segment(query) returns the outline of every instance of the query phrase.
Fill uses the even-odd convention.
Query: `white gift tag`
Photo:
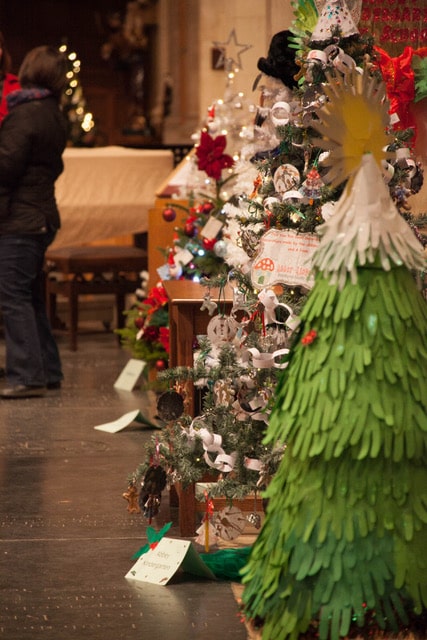
[[[178,251],[178,252],[174,254],[174,260],[175,264],[181,264],[185,266],[186,265],[190,263],[194,256],[193,255],[188,249],[183,249]]]
[[[201,230],[200,235],[207,239],[213,239],[217,236],[223,225],[221,221],[215,218],[211,217],[204,226]]]

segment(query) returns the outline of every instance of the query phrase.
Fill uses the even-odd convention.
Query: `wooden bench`
[[[68,327],[70,348],[73,352],[77,349],[78,317],[78,299],[80,295],[114,294],[115,298],[117,326],[122,328],[124,324],[123,312],[125,308],[125,296],[132,293],[140,286],[139,272],[148,268],[147,259],[147,252],[143,249],[132,246],[113,246],[86,246],[66,247],[48,250],[45,257],[46,281],[46,300],[48,316],[53,327],[55,325],[57,296],[62,295],[68,299]]]

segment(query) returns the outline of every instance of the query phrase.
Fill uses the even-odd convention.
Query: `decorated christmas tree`
[[[328,149],[329,179],[336,183],[349,179],[332,217],[320,227],[321,242],[312,259],[317,278],[300,317],[299,339],[293,345],[287,366],[277,388],[264,444],[287,447],[280,465],[265,494],[268,504],[266,518],[244,571],[244,605],[247,617],[261,624],[263,640],[309,638],[371,637],[385,629],[388,637],[404,629],[425,638],[427,595],[427,476],[425,462],[427,443],[427,307],[412,274],[425,266],[421,245],[398,211],[380,175],[384,149],[389,147],[383,128],[388,116],[383,87],[371,76],[354,72],[333,77],[325,90],[328,101],[318,112],[320,121],[316,128],[324,137],[321,146]]]
[[[325,154],[317,145],[314,133],[317,111],[325,101],[324,86],[328,81],[326,76],[353,70],[362,71],[381,77],[384,67],[381,61],[385,53],[375,47],[373,37],[360,35],[356,26],[360,13],[360,2],[351,2],[351,12],[344,2],[334,2],[332,10],[313,0],[303,0],[295,5],[295,19],[292,29],[279,32],[272,38],[267,57],[258,60],[259,75],[254,85],[262,92],[252,129],[241,125],[241,119],[236,118],[236,127],[231,127],[230,122],[236,114],[236,100],[225,101],[220,110],[213,104],[206,126],[197,137],[192,163],[194,170],[189,181],[191,194],[205,195],[205,200],[194,204],[181,227],[177,226],[174,247],[169,249],[171,277],[211,277],[232,269],[234,279],[241,279],[246,298],[251,295],[245,279],[257,257],[266,272],[267,262],[261,262],[263,253],[270,250],[271,241],[285,240],[285,244],[297,234],[311,234],[312,250],[315,245],[316,227],[333,214],[334,207],[345,185],[345,181],[332,185],[323,179],[325,171],[322,161]],[[390,150],[398,153],[383,163],[382,172],[392,198],[400,212],[419,234],[411,215],[410,196],[418,192],[424,182],[421,164],[415,160],[412,149],[415,131],[394,113],[393,135],[387,141]],[[306,294],[308,282],[305,271],[299,279],[278,277],[277,271],[274,276],[283,288],[279,299],[298,310]],[[218,159],[226,146],[233,149],[233,166],[216,179],[201,172],[200,158]],[[259,273],[251,282],[253,313],[257,310],[257,289],[266,286],[265,274]],[[231,146],[228,135],[232,130],[235,134]],[[234,152],[240,138],[238,153]]]
[[[87,110],[87,105],[79,75],[80,75],[81,63],[75,51],[69,51],[67,43],[63,43],[59,49],[68,60],[67,85],[63,94],[62,105],[63,111],[69,122],[69,141],[72,146],[93,146],[95,143],[94,129],[95,125],[92,113]]]
[[[195,342],[195,367],[164,371],[160,377],[171,389],[162,400],[179,405],[180,411],[167,419],[168,428],[154,438],[141,465],[130,477],[130,482],[144,491],[144,478],[153,462],[166,471],[169,484],[201,482],[206,474],[218,481],[209,488],[208,499],[220,494],[232,500],[264,489],[277,469],[287,443],[263,440],[281,368],[286,366],[286,352],[298,334],[298,314],[314,281],[310,259],[320,243],[316,227],[337,214],[341,195],[355,166],[341,170],[341,164],[328,168],[331,153],[318,136],[318,112],[323,109],[345,78],[356,77],[379,81],[381,77],[371,38],[360,38],[353,18],[342,1],[337,3],[337,12],[318,14],[312,1],[298,4],[298,18],[293,31],[281,31],[273,37],[267,57],[259,59],[257,85],[263,94],[251,137],[247,135],[238,160],[230,167],[224,139],[218,130],[202,130],[193,156],[200,174],[208,168],[213,196],[201,203],[187,232],[179,237],[173,250],[174,266],[180,265],[176,277],[183,277],[205,236],[200,231],[214,222],[209,238],[220,268],[200,280],[207,287],[203,307],[211,316],[205,338]],[[390,131],[388,114],[384,108],[374,130],[386,151],[379,160],[384,173],[377,176],[402,219],[408,216],[408,196],[422,184],[422,168],[413,160],[408,142],[412,133],[404,130]],[[364,100],[353,91],[346,99],[345,120],[340,129],[353,132],[352,145],[358,147],[358,157],[370,149],[361,148],[357,131],[373,118],[376,110],[366,110]],[[196,418],[185,411],[186,382],[194,384],[203,398]],[[225,286],[232,288],[233,300],[231,314],[225,314],[221,299]],[[304,344],[316,343],[316,328],[307,327]],[[234,188],[227,202],[223,196],[224,182]],[[209,292],[214,286],[221,292],[215,300]],[[186,266],[179,258],[184,254],[190,259]],[[404,150],[397,161],[394,151]],[[418,240],[411,229],[414,244]]]
[[[123,347],[129,350],[135,358],[143,360],[147,364],[146,373],[148,378],[150,370],[161,371],[167,367],[169,355],[169,327],[168,298],[165,290],[161,282],[147,291],[148,272],[144,271],[140,273],[141,285],[135,292],[135,302],[129,310],[125,311],[126,319],[125,327],[116,331],[120,336]]]
[[[240,193],[242,188],[241,179],[245,180],[245,187],[252,188],[253,175],[248,177],[249,159],[245,154],[246,143],[253,138],[253,123],[257,107],[236,87],[241,64],[241,53],[248,49],[250,45],[240,45],[232,51],[226,48],[235,37],[234,29],[230,34],[228,43],[214,43],[222,53],[219,60],[224,66],[226,77],[224,94],[209,105],[203,125],[192,137],[195,143],[193,152],[188,155],[184,162],[185,178],[175,199],[188,201],[187,206],[172,200],[167,203],[163,212],[164,219],[175,224],[174,245],[164,248],[166,264],[162,274],[163,279],[183,278],[198,281],[202,278],[226,274],[228,268],[225,262],[227,231],[227,215],[225,205]]]

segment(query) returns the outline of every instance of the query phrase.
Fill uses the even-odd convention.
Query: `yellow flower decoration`
[[[342,76],[336,77],[328,75],[327,82],[324,86],[324,92],[328,100],[318,113],[319,121],[312,125],[324,138],[316,141],[319,147],[331,151],[328,157],[322,164],[327,167],[331,167],[324,180],[336,187],[354,174],[359,167],[364,154],[372,154],[379,165],[384,158],[394,158],[394,153],[384,151],[394,138],[387,131],[389,116],[384,84],[368,73],[360,74],[354,70]]]

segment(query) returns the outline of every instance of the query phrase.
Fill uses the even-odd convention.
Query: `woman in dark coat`
[[[43,273],[44,255],[61,224],[55,198],[54,184],[63,169],[62,154],[67,142],[67,125],[60,108],[60,99],[66,84],[67,62],[58,50],[52,47],[42,46],[31,50],[24,59],[18,75],[22,87],[8,96],[9,113],[4,120],[0,129],[0,306],[3,318],[6,347],[6,387],[0,390],[0,398],[19,398],[43,395],[46,388],[59,388],[63,377],[59,352],[48,321],[44,299]]]

